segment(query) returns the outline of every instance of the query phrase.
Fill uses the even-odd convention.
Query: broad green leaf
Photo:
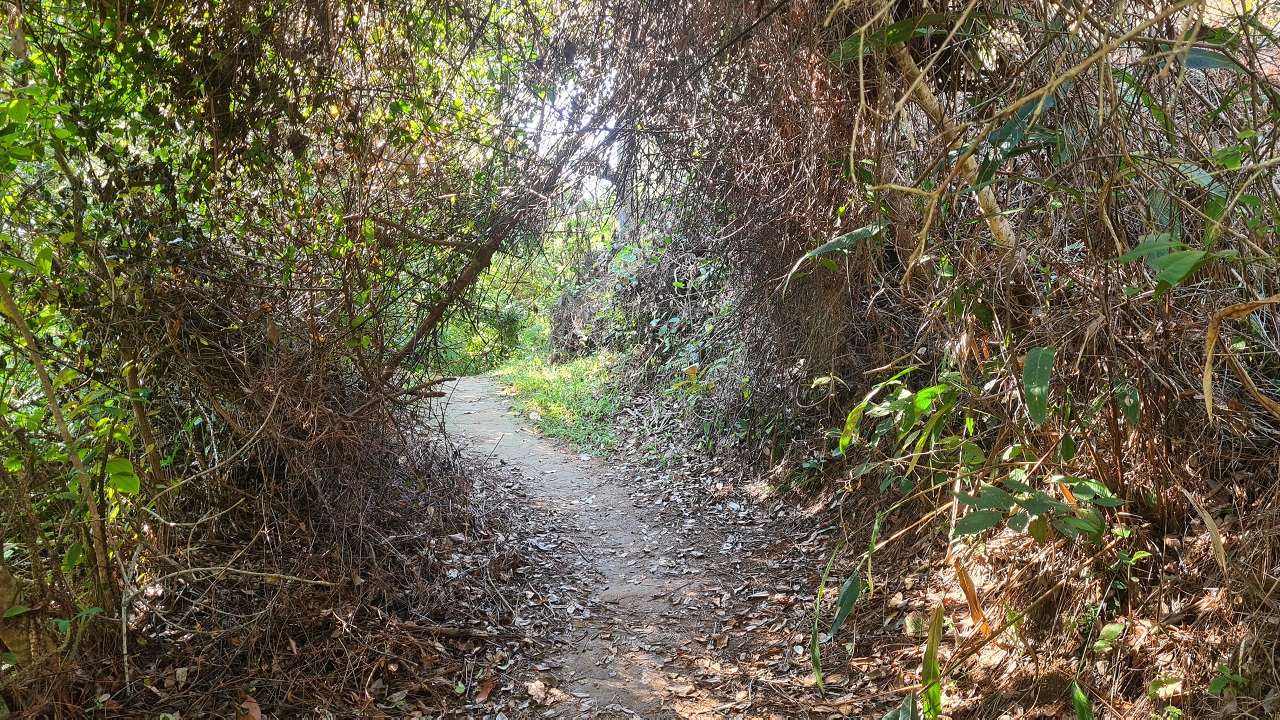
[[[122,493],[129,495],[133,495],[138,493],[140,489],[140,479],[135,473],[120,473],[110,475],[108,481],[115,489]]]
[[[1137,389],[1133,386],[1126,383],[1117,383],[1116,392],[1119,398],[1122,409],[1127,419],[1131,425],[1137,426],[1140,420],[1140,396]]]
[[[1069,463],[1074,459],[1076,452],[1076,443],[1074,439],[1071,435],[1064,435],[1059,444],[1059,456],[1064,463]]]
[[[1031,514],[1036,515],[1045,515],[1055,511],[1060,512],[1066,512],[1070,510],[1070,506],[1062,502],[1053,499],[1041,490],[1034,490],[1031,497],[1023,500],[1018,500],[1019,504]]]
[[[1027,527],[1030,521],[1030,516],[1025,512],[1020,512],[1009,517],[1007,521],[1008,527],[1016,532],[1023,532]]]
[[[1239,169],[1242,165],[1242,160],[1245,154],[1250,150],[1250,146],[1246,145],[1235,145],[1222,148],[1216,151],[1212,154],[1212,158],[1215,164],[1230,170]]]
[[[1049,388],[1055,350],[1053,346],[1033,348],[1028,352],[1023,371],[1024,392],[1029,416],[1033,424],[1038,426],[1044,423],[1047,418],[1047,411]]]
[[[82,542],[76,542],[69,547],[64,556],[61,567],[64,572],[68,572],[82,563],[84,559],[84,548]]]
[[[1195,272],[1207,262],[1208,254],[1202,250],[1183,250],[1181,251],[1173,252],[1152,261],[1160,270],[1155,279],[1157,283],[1162,283],[1168,287],[1176,286]],[[1157,296],[1162,293],[1158,288]]]
[[[963,503],[979,509],[1010,511],[1017,505],[1017,499],[1000,488],[990,485],[983,485],[978,496],[971,496],[963,492],[956,493],[956,497]]]
[[[36,257],[36,261],[34,265],[38,273],[47,277],[51,276],[53,253],[51,247],[45,246],[38,251]]]
[[[125,458],[115,457],[107,460],[105,469],[108,475],[135,474],[134,468],[131,462]]]
[[[1105,519],[1100,512],[1091,508],[1080,507],[1076,510],[1077,514],[1075,517],[1067,517],[1062,520],[1066,525],[1086,535],[1096,544],[1101,544],[1102,536],[1105,525]]]
[[[1118,257],[1110,260],[1108,262],[1122,263],[1141,258],[1146,259],[1165,254],[1169,250],[1176,248],[1181,249],[1186,248],[1185,244],[1173,240],[1167,231],[1153,234],[1144,235],[1139,238],[1139,244],[1129,251]]]
[[[7,113],[10,119],[15,123],[21,124],[26,122],[29,111],[29,105],[27,101],[19,99],[13,101],[8,108]]]
[[[1212,695],[1221,695],[1226,689],[1232,685],[1232,680],[1227,677],[1222,677],[1220,676],[1212,679],[1208,686],[1208,692]]]
[[[893,709],[884,716],[882,720],[920,720],[921,717],[919,709],[917,696],[913,693],[909,693],[898,708]]]
[[[1047,538],[1048,526],[1047,520],[1043,517],[1037,517],[1028,524],[1027,529],[1028,532],[1038,544],[1044,544]]]
[[[983,464],[986,460],[986,456],[982,449],[977,445],[973,443],[966,443],[961,446],[961,459],[965,464],[974,465],[978,465]]]
[[[1113,641],[1119,638],[1123,633],[1126,627],[1125,623],[1120,622],[1116,623],[1111,623],[1103,627],[1099,634],[1100,638]]]
[[[1072,682],[1072,700],[1076,716],[1076,720],[1094,720],[1095,716],[1090,701],[1077,682]]]
[[[1226,188],[1210,174],[1198,165],[1192,162],[1178,158],[1169,158],[1164,162],[1180,171],[1187,180],[1216,197],[1225,199],[1228,194]]]
[[[973,511],[957,521],[953,534],[957,537],[977,534],[990,529],[996,525],[1003,519],[1004,515],[1000,511],[986,509]]]

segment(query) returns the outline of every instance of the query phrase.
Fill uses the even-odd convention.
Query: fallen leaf
[[[483,682],[480,687],[475,696],[475,701],[482,703],[486,701],[493,689],[495,682],[495,678],[491,677]]]
[[[236,708],[236,720],[262,720],[262,714],[261,709],[256,700],[241,690],[236,691],[238,701]]]

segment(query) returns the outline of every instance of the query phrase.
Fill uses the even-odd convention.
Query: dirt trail
[[[501,394],[501,387],[489,378],[461,378],[452,389],[447,412],[448,429],[477,455],[504,462],[524,475],[520,497],[512,497],[546,531],[537,542],[552,549],[582,581],[549,601],[567,606],[572,626],[558,641],[540,679],[532,681],[530,716],[546,712],[564,717],[604,716],[662,718],[761,716],[763,694],[776,694],[770,687],[738,682],[743,671],[724,660],[743,657],[729,641],[745,633],[729,631],[761,613],[747,614],[748,606],[763,608],[776,589],[799,592],[802,585],[798,576],[791,585],[786,568],[771,560],[768,565],[782,570],[782,584],[744,566],[744,555],[769,544],[766,537],[743,543],[745,534],[762,534],[773,517],[757,523],[740,520],[725,532],[723,516],[678,509],[668,501],[654,500],[636,466],[607,464],[538,436]],[[795,600],[777,605],[772,619],[785,669],[791,669],[792,639],[786,633],[802,623],[785,617],[797,612]],[[748,516],[738,503],[727,503],[735,518]],[[723,514],[724,503],[713,507]]]

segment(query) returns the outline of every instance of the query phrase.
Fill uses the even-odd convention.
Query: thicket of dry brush
[[[1270,658],[1276,643],[1274,525],[1277,514],[1277,339],[1275,231],[1280,205],[1274,180],[1280,111],[1275,7],[1202,2],[1065,5],[1050,3],[795,2],[664,5],[608,2],[616,30],[601,57],[632,90],[634,114],[620,121],[618,195],[640,263],[619,262],[636,282],[605,278],[599,293],[613,298],[615,342],[639,344],[647,373],[694,408],[700,421],[743,432],[745,458],[776,470],[783,484],[843,489],[856,536],[867,539],[875,516],[881,538],[933,511],[964,542],[936,543],[977,578],[988,614],[1009,618],[1001,643],[1017,638],[1010,678],[1058,667],[1123,716],[1175,706],[1265,712],[1278,679]],[[1126,631],[1112,651],[1092,650],[1102,628],[1119,622]],[[1250,682],[1214,685],[1219,699],[1206,691],[1222,664]],[[966,628],[957,658],[986,638]],[[1028,507],[1034,491],[1059,505]],[[982,675],[956,681],[970,695]],[[822,432],[834,426],[843,454]],[[1024,611],[1048,623],[1023,624]]]

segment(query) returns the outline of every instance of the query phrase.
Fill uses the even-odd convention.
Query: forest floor
[[[737,483],[717,478],[717,467],[688,472],[646,465],[635,452],[613,451],[611,463],[539,436],[492,379],[471,376],[451,386],[446,415],[448,431],[473,455],[502,476],[507,508],[538,547],[557,561],[558,567],[540,569],[552,578],[541,582],[547,597],[527,592],[522,602],[555,609],[561,619],[526,668],[509,670],[500,689],[491,684],[459,711],[486,717],[772,718],[879,715],[895,701],[892,691],[903,678],[879,657],[840,658],[846,670],[828,670],[825,699],[814,689],[808,649],[814,596],[836,529],[829,520],[782,503],[767,504]],[[896,633],[899,644],[915,646],[917,642]]]

